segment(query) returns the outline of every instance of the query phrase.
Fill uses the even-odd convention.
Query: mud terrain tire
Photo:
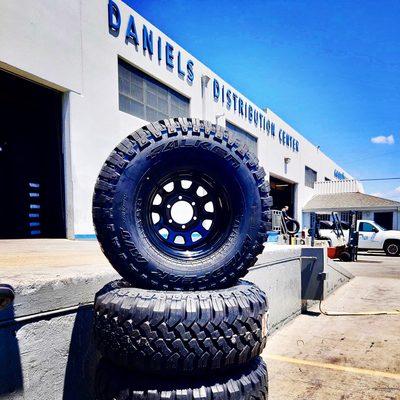
[[[93,200],[93,214],[95,229],[103,251],[111,263],[124,279],[138,287],[158,289],[199,290],[221,288],[234,284],[256,261],[267,238],[266,233],[270,228],[269,210],[272,203],[269,184],[264,180],[265,172],[258,164],[256,156],[231,131],[204,121],[188,118],[165,119],[148,125],[134,132],[122,141],[112,152],[101,169],[95,188]],[[192,214],[184,220],[173,217],[173,208],[182,201]]]
[[[268,372],[265,364],[259,356],[242,369],[228,375],[218,375],[211,377],[190,377],[167,379],[133,372],[113,366],[105,360],[101,360],[96,373],[96,400],[161,400],[165,399],[174,400],[268,400]]]
[[[95,338],[97,346],[103,356],[118,365],[132,369],[140,370],[146,373],[179,374],[190,374],[213,373],[221,369],[227,369],[242,366],[260,354],[265,347],[267,332],[267,300],[264,292],[253,284],[245,281],[239,281],[237,285],[228,289],[199,292],[166,292],[132,288],[122,281],[114,281],[99,292],[95,302]]]

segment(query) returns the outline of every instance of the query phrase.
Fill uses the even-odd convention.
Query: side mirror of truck
[[[373,231],[374,233],[378,233],[379,231],[379,229],[375,227],[374,226]]]

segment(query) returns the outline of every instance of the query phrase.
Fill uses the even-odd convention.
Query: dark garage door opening
[[[273,209],[281,210],[285,206],[289,206],[288,216],[294,217],[294,204],[295,188],[295,184],[270,176],[271,194],[273,198]]]
[[[66,234],[65,225],[63,161],[62,150],[61,117],[62,99],[61,93],[7,73],[0,70],[0,183],[1,187],[0,206],[0,239],[25,238],[64,238]]]
[[[374,215],[374,221],[386,229],[390,230],[393,229],[393,212],[375,212]]]

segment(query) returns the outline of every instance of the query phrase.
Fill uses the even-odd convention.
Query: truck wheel
[[[344,262],[350,262],[351,260],[351,254],[349,252],[345,251],[344,251],[339,254],[339,259]]]
[[[234,287],[212,291],[192,292],[154,291],[129,287],[122,281],[115,281],[108,285],[97,295],[95,303],[95,318],[94,329],[96,344],[102,355],[120,366],[140,370],[147,373],[175,374],[197,374],[235,367],[245,364],[262,352],[266,343],[267,327],[266,312],[268,307],[265,293],[252,283],[241,281]]]
[[[165,399],[176,400],[268,400],[268,372],[265,364],[259,356],[242,369],[227,374],[208,377],[178,377],[170,378],[156,377],[127,370],[110,364],[105,359],[101,360],[97,368],[95,381],[96,393],[96,400],[161,400]]]
[[[198,290],[227,287],[246,273],[249,267],[255,264],[257,256],[262,252],[270,219],[268,211],[272,203],[269,185],[264,181],[265,173],[254,154],[229,131],[207,122],[189,118],[178,118],[158,121],[134,132],[120,143],[112,152],[101,169],[95,189],[93,201],[94,226],[103,251],[116,270],[128,281],[136,286],[163,289],[179,289]]]
[[[387,241],[384,246],[384,250],[387,256],[400,256],[400,241]]]

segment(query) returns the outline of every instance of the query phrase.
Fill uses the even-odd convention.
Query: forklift
[[[357,224],[357,215],[355,211],[350,211],[350,220],[348,226],[348,237],[346,238],[343,230],[344,222],[341,222],[337,212],[331,212],[331,221],[321,221],[318,213],[311,213],[311,227],[309,231],[311,238],[311,246],[315,246],[315,240],[327,240],[329,245],[328,250],[328,254],[329,258],[338,258],[342,261],[348,262],[357,260],[359,234],[356,230]],[[330,230],[336,237],[336,243],[333,247],[331,238],[322,235],[320,230]]]

